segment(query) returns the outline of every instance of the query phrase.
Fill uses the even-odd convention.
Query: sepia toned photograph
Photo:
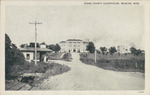
[[[106,90],[113,91],[145,91],[145,75],[146,71],[145,58],[146,57],[145,52],[145,34],[145,7],[139,2],[97,2],[87,1],[85,2],[75,3],[71,4],[61,3],[48,3],[44,5],[43,3],[33,4],[11,4],[5,5],[4,16],[5,17],[4,40],[5,47],[4,54],[5,61],[4,65],[5,75],[4,77],[5,83],[4,82],[5,91],[71,91],[108,91]]]

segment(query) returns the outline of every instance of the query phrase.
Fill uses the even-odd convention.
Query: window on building
[[[30,60],[30,54],[26,54],[26,60]]]

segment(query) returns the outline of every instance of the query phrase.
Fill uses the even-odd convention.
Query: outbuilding
[[[21,52],[24,54],[25,60],[30,62],[35,60],[35,48],[31,47],[26,47],[24,48],[20,48]],[[37,61],[45,61],[46,57],[47,59],[46,53],[50,53],[53,51],[50,49],[45,48],[41,47],[43,48],[37,48]]]

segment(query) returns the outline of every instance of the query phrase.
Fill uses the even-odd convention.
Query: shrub
[[[36,66],[34,62],[28,63],[30,62],[25,62],[25,64],[21,65],[15,65],[11,67],[10,72],[12,72],[12,74],[10,75],[15,76],[16,75],[17,76],[24,73],[44,73],[48,70],[46,69],[52,69],[54,67],[54,63],[50,63],[38,62]]]
[[[69,61],[71,57],[71,53],[65,53],[63,57],[61,58],[64,60]]]
[[[6,33],[5,36],[5,70],[6,74],[5,74],[7,78],[7,74],[11,71],[11,67],[15,65],[20,65],[24,64],[25,60],[25,59],[21,51],[17,48],[15,44],[11,43],[11,41],[8,35]]]

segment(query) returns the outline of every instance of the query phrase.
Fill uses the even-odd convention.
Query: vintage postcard
[[[150,95],[149,87],[150,61],[149,57],[150,53],[150,49],[149,45],[150,41],[150,6],[149,1],[140,1],[136,0],[128,1],[104,1],[98,0],[94,1],[90,0],[86,1],[22,1],[5,1],[1,1],[1,20],[0,41],[1,46],[0,49],[1,59],[0,57],[1,65],[1,82],[0,94],[5,95],[9,94],[16,95],[35,94],[39,95],[44,94],[53,94],[57,95],[61,94],[86,95],[92,94],[97,95],[102,94],[106,95],[107,94],[132,94],[130,95],[139,94]]]

